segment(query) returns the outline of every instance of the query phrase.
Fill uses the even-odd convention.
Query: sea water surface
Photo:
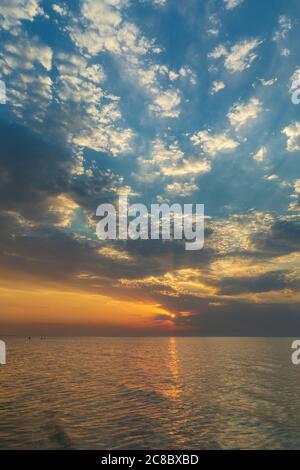
[[[300,449],[300,368],[291,364],[291,339],[231,338],[53,338],[44,339],[6,338],[7,352],[7,365],[0,365],[0,449],[217,449]]]

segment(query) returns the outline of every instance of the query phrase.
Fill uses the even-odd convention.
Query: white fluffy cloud
[[[253,157],[257,162],[262,162],[265,158],[267,155],[267,151],[266,147],[262,146],[258,151]]]
[[[196,185],[194,181],[189,181],[191,182],[175,182],[167,185],[165,189],[166,193],[172,194],[183,197],[189,196],[198,189],[199,189],[197,185]]]
[[[242,41],[234,45],[228,50],[224,45],[220,45],[213,51],[208,56],[213,59],[217,59],[224,58],[224,65],[227,70],[232,73],[241,72],[249,68],[254,60],[258,57],[254,51],[262,42],[257,39],[246,41]]]
[[[100,2],[97,0],[83,0],[81,8],[81,18],[77,23],[68,29],[73,40],[80,49],[92,56],[96,55],[101,51],[107,51],[116,54],[131,54],[136,55],[145,54],[151,48],[152,43],[142,36],[138,27],[134,24],[127,21],[124,17],[123,10],[127,5],[127,0],[103,0]]]
[[[151,3],[155,6],[165,6],[167,4],[167,0],[141,0],[142,2],[146,2]]]
[[[65,16],[69,13],[68,12],[65,6],[62,6],[57,4],[53,4],[52,7],[53,11],[59,15],[61,16]]]
[[[0,9],[0,25],[6,30],[10,30],[15,27],[21,24],[22,20],[32,21],[38,14],[43,14],[43,10],[40,6],[40,0],[1,0]]]
[[[188,66],[183,66],[177,71],[171,70],[168,66],[147,61],[145,64],[140,60],[135,63],[130,62],[126,70],[126,74],[134,84],[140,86],[152,101],[149,107],[152,112],[163,118],[177,118],[180,113],[179,106],[181,102],[181,94],[178,88],[174,88],[175,82],[179,82],[185,86],[189,83],[194,85],[198,82],[196,76]]]
[[[210,225],[213,230],[212,235],[207,242],[207,245],[217,252],[225,254],[247,251],[252,251],[256,249],[253,241],[255,233],[256,234],[269,232],[272,228],[273,220],[273,216],[267,213],[253,211],[246,214],[239,214],[233,215],[226,219],[216,219],[211,221]]]
[[[273,39],[276,41],[283,40],[285,39],[289,31],[292,29],[293,25],[292,19],[285,15],[281,15],[278,20],[279,27],[278,31],[276,31]]]
[[[247,103],[236,103],[231,109],[227,115],[229,119],[231,124],[237,132],[242,127],[249,123],[249,121],[252,121],[256,119],[258,115],[262,110],[262,104],[259,99],[255,98],[251,98]]]
[[[43,119],[48,106],[52,100],[52,80],[49,74],[52,68],[52,62],[53,54],[51,49],[47,46],[41,43],[36,37],[30,38],[24,32],[20,30],[18,36],[8,37],[6,41],[2,43],[2,50],[0,54],[0,63],[2,75],[9,84],[7,88],[7,100],[13,111],[16,116],[24,121],[28,118],[30,121],[41,122]]]
[[[210,92],[212,95],[217,93],[223,89],[225,88],[225,84],[221,81],[214,81],[211,88],[211,92]]]
[[[141,179],[144,183],[146,175],[148,182],[153,182],[157,178],[165,177],[172,178],[174,177],[181,178],[189,177],[189,183],[191,175],[198,176],[206,173],[211,170],[211,165],[206,159],[192,158],[187,158],[176,142],[170,145],[165,144],[162,140],[158,139],[153,143],[150,158],[138,158],[138,162],[140,169]],[[185,184],[181,179],[180,184]],[[138,174],[138,179],[140,179]]]
[[[260,79],[260,81],[263,86],[268,86],[266,87],[272,86],[277,82],[277,78],[272,78],[274,79],[268,79],[270,80],[264,79]]]
[[[295,181],[294,188],[296,193],[300,193],[300,179],[298,179]]]
[[[291,124],[282,130],[283,134],[285,134],[287,138],[287,150],[290,152],[295,152],[300,150],[300,121],[292,123]]]
[[[236,141],[228,136],[226,133],[213,135],[207,131],[201,131],[191,137],[191,141],[192,141],[194,145],[200,146],[204,152],[213,157],[217,155],[218,153],[222,152],[226,152],[235,150],[240,144]]]
[[[299,200],[300,198],[300,179],[296,179],[293,186],[294,191],[290,196],[291,201],[289,207],[289,211],[298,212],[299,214],[300,210]]]
[[[228,53],[226,48],[224,45],[220,44],[209,54],[209,57],[215,59],[219,59],[222,57],[227,55]]]
[[[162,167],[162,171],[165,176],[174,176],[183,177],[193,175],[199,175],[207,173],[211,170],[211,164],[206,160],[196,159],[183,159],[182,163],[177,165],[169,166]]]
[[[294,72],[290,79],[291,83],[290,92],[292,93],[297,90],[299,89],[300,79],[300,68],[297,68]]]
[[[179,116],[180,112],[178,108],[181,101],[181,99],[178,91],[174,90],[168,90],[157,94],[156,98],[154,100],[154,104],[150,106],[151,110],[163,117],[175,118]]]
[[[207,33],[212,36],[218,36],[220,31],[221,26],[221,22],[217,14],[211,14],[208,19],[208,26]]]
[[[88,148],[97,151],[109,152],[113,155],[124,153],[130,150],[130,143],[133,136],[132,130],[123,128],[120,123],[122,119],[122,115],[119,108],[119,98],[115,96],[107,95],[102,86],[105,79],[105,74],[101,66],[97,64],[89,65],[87,60],[84,56],[76,55],[70,55],[61,53],[56,56],[56,66],[58,73],[58,77],[56,81],[56,91],[58,99],[61,105],[62,113],[66,116],[63,120],[67,127],[66,131],[69,135],[69,139],[78,146]],[[74,110],[80,107],[80,113],[74,115]]]
[[[227,10],[231,10],[242,4],[244,0],[224,0],[225,6],[225,7]]]
[[[128,5],[128,0],[104,0],[100,2],[96,0],[83,0],[81,6],[81,15],[80,20],[71,24],[68,28],[70,35],[82,54],[88,57],[94,56],[103,51],[113,54],[118,60],[121,75],[131,82],[133,86],[141,86],[144,90],[147,101],[151,100],[149,104],[149,109],[162,118],[177,118],[180,113],[179,106],[181,99],[179,91],[175,89],[173,83],[180,78],[187,77],[191,83],[196,83],[196,79],[189,67],[183,67],[178,71],[171,70],[166,65],[156,64],[150,56],[159,53],[160,49],[155,46],[155,42],[146,38],[141,32],[138,26],[127,19],[126,12]],[[155,3],[162,5],[161,1]]]
[[[8,68],[18,70],[33,70],[39,62],[45,70],[50,71],[52,67],[52,63],[53,53],[51,48],[39,42],[37,38],[30,38],[24,34],[18,36],[18,40],[14,37],[8,40],[2,45],[3,53],[0,54],[3,58],[3,67],[8,66]]]
[[[265,175],[264,178],[266,181],[277,181],[279,180],[279,176],[275,174],[270,174],[272,175]]]

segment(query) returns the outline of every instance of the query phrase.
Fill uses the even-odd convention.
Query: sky
[[[299,31],[300,5],[298,0],[92,0],[53,1],[32,0],[2,0],[0,7],[0,80],[6,84],[6,104],[0,104],[0,333],[5,334],[65,334],[130,335],[293,336],[300,334],[300,169],[300,106],[292,102],[292,82],[300,79]],[[202,251],[185,251],[184,241],[171,240],[101,241],[96,236],[96,209],[100,203],[116,203],[120,195],[127,195],[130,203],[197,203],[205,205],[205,243]]]

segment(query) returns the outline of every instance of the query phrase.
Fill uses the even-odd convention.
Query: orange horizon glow
[[[36,287],[24,285],[12,286],[0,287],[1,304],[0,323],[4,325],[7,321],[17,327],[18,323],[27,324],[54,324],[96,326],[139,329],[148,328],[152,329],[159,328],[163,322],[165,327],[173,327],[172,319],[176,316],[153,302],[140,300],[125,300],[115,299],[108,295],[67,290],[63,288],[59,290],[53,287]],[[161,314],[170,318],[165,321],[159,321],[155,318]]]

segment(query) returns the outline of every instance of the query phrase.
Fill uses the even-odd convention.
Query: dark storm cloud
[[[257,249],[265,256],[278,256],[281,254],[285,254],[299,251],[300,247],[300,220],[298,218],[293,220],[281,220],[275,221],[271,228],[270,232],[257,234],[252,237]]]
[[[222,280],[222,285],[220,286],[219,295],[235,295],[245,293],[259,293],[272,291],[277,290],[281,290],[285,288],[289,288],[298,287],[299,282],[288,280],[286,276],[284,271],[278,271],[274,272],[269,272],[260,276],[254,277],[249,278],[249,276],[244,278],[226,278]]]
[[[80,176],[76,178],[73,178],[70,188],[70,194],[74,200],[92,216],[94,216],[95,224],[97,220],[95,216],[96,209],[100,204],[108,202],[112,203],[116,198],[116,193],[114,189],[117,178],[112,173],[103,171],[98,168],[95,168],[92,175],[88,177],[84,176]]]
[[[0,125],[1,153],[0,158],[0,207],[5,210],[16,211],[30,220],[41,222],[46,218],[50,218],[49,223],[54,223],[54,215],[48,211],[47,198],[61,194],[69,194],[80,206],[94,212],[99,203],[113,199],[111,188],[114,182],[114,177],[109,173],[96,169],[91,177],[82,176],[76,177],[72,176],[72,170],[74,166],[73,154],[63,141],[61,143],[48,139],[37,133],[17,124],[10,124],[1,120]]]
[[[1,176],[0,181],[0,207],[4,210],[16,211],[32,220],[40,221],[45,216],[45,200],[50,196],[54,196],[68,190],[70,183],[71,153],[56,143],[50,142],[26,128],[16,124],[10,124],[1,120],[0,127],[1,150],[0,159]]]
[[[177,325],[183,327],[185,331],[192,335],[230,336],[299,336],[300,332],[300,318],[299,313],[300,307],[300,303],[282,305],[274,304],[254,304],[250,303],[229,301],[225,304],[215,305],[206,301],[185,296],[180,298],[168,298],[167,301],[161,303],[162,307],[166,308],[176,313],[176,319],[172,320]],[[156,318],[158,322],[167,319],[160,316]],[[188,310],[190,314],[180,314]]]

